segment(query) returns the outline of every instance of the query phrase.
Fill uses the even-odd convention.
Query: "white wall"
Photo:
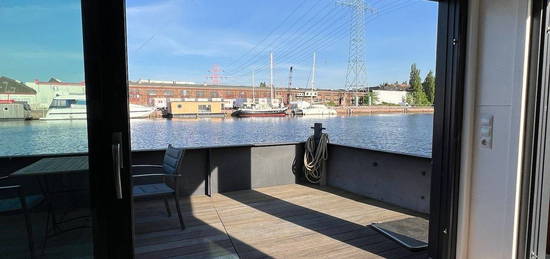
[[[407,93],[407,91],[401,91],[381,90],[373,90],[372,92],[376,94],[378,101],[374,102],[374,104],[380,104],[384,102],[386,103],[399,104],[403,102],[405,102]]]
[[[523,107],[526,86],[527,38],[529,27],[528,0],[470,0],[465,109],[464,113],[465,119],[463,134],[461,196],[459,214],[458,258],[515,258],[517,243],[519,187],[519,179],[522,135]],[[494,115],[493,142],[492,149],[482,148],[479,142],[479,122],[482,115]]]

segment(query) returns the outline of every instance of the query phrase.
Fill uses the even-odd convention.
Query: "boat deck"
[[[362,197],[328,187],[315,187],[293,184],[220,194],[210,196],[193,196],[182,202],[184,218],[187,228],[182,232],[179,226],[173,202],[169,201],[173,216],[168,218],[162,200],[135,202],[135,218],[136,224],[135,253],[137,258],[190,257],[263,258],[267,257],[284,258],[312,257],[337,258],[427,258],[427,251],[411,252],[369,227],[370,223],[398,220],[418,216],[410,212]]]

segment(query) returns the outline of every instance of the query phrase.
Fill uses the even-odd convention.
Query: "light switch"
[[[480,117],[480,141],[481,147],[490,149],[492,148],[493,134],[493,124],[494,116],[490,114],[482,114]]]

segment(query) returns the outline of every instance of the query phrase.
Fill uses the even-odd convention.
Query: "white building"
[[[380,104],[384,103],[395,104],[400,104],[406,101],[407,91],[389,90],[373,90],[372,92],[377,96],[377,100],[373,101],[372,104]]]
[[[25,82],[25,86],[26,85],[30,87],[36,91],[36,95],[32,98],[27,98],[19,101],[27,101],[33,110],[44,109],[48,109],[49,106],[54,97],[64,95],[81,95],[85,94],[85,87],[84,82],[76,83],[69,83],[61,82],[57,80],[51,80],[48,82],[41,82],[37,80],[33,82]]]

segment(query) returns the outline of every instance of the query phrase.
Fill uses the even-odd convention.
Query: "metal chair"
[[[35,251],[32,230],[32,225],[29,214],[28,207],[34,207],[42,201],[42,195],[25,196],[20,185],[13,185],[11,186],[0,186],[0,193],[7,195],[8,198],[0,198],[0,214],[7,215],[11,215],[23,212],[26,226],[27,236],[29,249],[31,258],[35,258]],[[10,176],[3,176],[5,177],[0,177],[0,181],[6,180]],[[13,198],[14,194],[18,197]]]
[[[133,195],[134,199],[150,199],[154,198],[163,199],[168,215],[170,218],[171,214],[168,202],[168,198],[174,198],[181,228],[183,230],[186,228],[182,218],[181,211],[178,198],[179,192],[180,179],[182,177],[180,168],[182,164],[182,160],[184,156],[185,150],[176,148],[171,145],[169,145],[165,153],[164,160],[162,165],[132,165],[132,169],[133,173],[139,173],[133,175],[133,179],[152,177],[162,177],[162,183],[133,185]],[[166,183],[166,179],[172,176],[175,180],[175,189],[171,187]]]

